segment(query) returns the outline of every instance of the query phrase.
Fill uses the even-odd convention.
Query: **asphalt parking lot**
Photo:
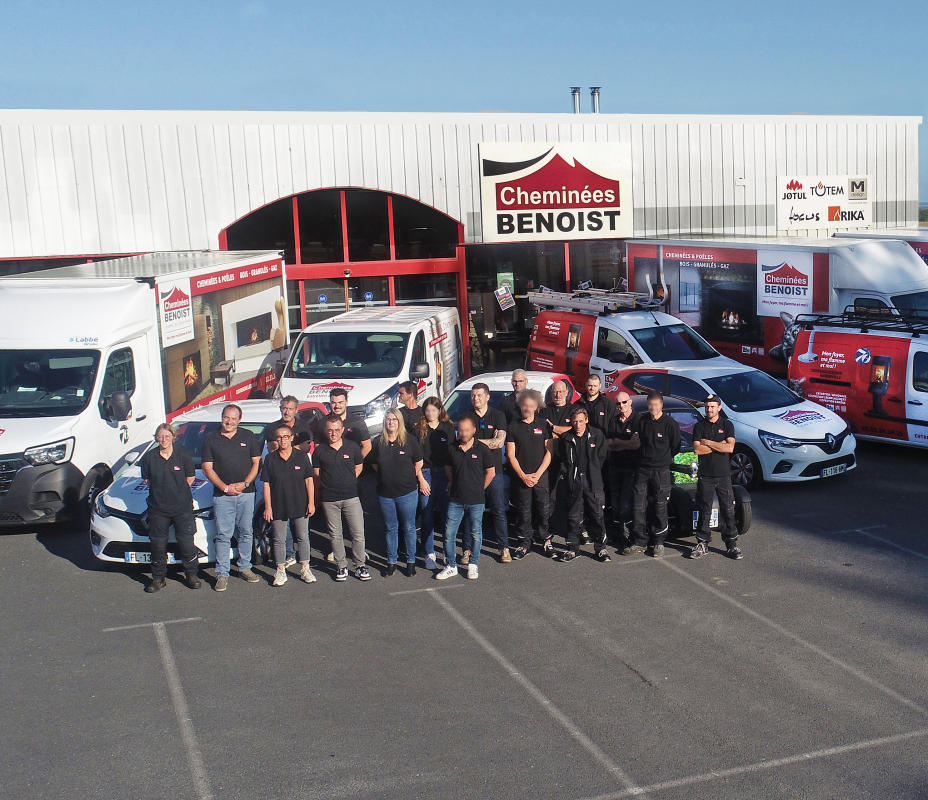
[[[0,728],[0,783],[7,798],[417,798],[460,797],[583,800],[630,797],[693,798],[921,798],[928,796],[928,590],[926,455],[883,445],[860,444],[860,469],[840,478],[788,487],[767,487],[754,494],[754,527],[742,541],[746,559],[733,563],[718,553],[692,563],[672,547],[663,561],[637,556],[599,564],[592,557],[561,565],[537,555],[503,566],[485,548],[479,581],[436,582],[426,573],[338,585],[317,559],[319,582],[270,588],[271,567],[258,567],[267,585],[233,580],[226,594],[190,591],[173,578],[160,594],[145,595],[140,571],[103,565],[91,556],[86,536],[65,527],[0,534],[0,567],[3,724]],[[379,536],[374,535],[373,566],[382,565]]]

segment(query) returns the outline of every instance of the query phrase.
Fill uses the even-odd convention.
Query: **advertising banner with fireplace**
[[[286,279],[282,260],[278,259],[244,267],[222,268],[187,277],[182,281],[165,280],[157,283],[161,330],[165,409],[168,420],[182,411],[216,402],[229,402],[270,393],[276,382],[274,368],[277,361],[284,356],[289,343],[286,309]]]

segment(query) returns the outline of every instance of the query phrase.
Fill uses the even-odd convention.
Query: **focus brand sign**
[[[545,240],[606,239],[632,236],[633,231],[631,184],[632,172],[631,145],[627,143],[482,143],[479,147],[481,174],[481,205],[484,242],[501,242]]]
[[[810,313],[813,309],[813,252],[787,250],[757,250],[757,315],[768,317],[776,317],[785,312],[793,317],[801,313]]]
[[[160,283],[157,288],[158,294],[162,345],[166,347],[188,341],[195,337],[190,278],[186,278],[168,283]]]
[[[869,176],[781,176],[777,178],[777,230],[794,230],[814,228],[838,228],[847,229],[871,227],[873,220]]]

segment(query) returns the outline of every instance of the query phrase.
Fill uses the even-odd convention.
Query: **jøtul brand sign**
[[[843,176],[778,176],[777,181],[777,230],[801,230],[813,228],[826,228],[844,229],[867,228],[873,225],[871,184],[867,175]]]
[[[549,240],[606,239],[632,236],[633,231],[631,144],[624,143],[480,143],[479,148],[481,175],[481,204],[484,242],[503,242]]]

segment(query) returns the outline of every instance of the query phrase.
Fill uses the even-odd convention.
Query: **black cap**
[[[721,404],[721,400],[717,395],[713,394],[709,394],[704,400],[704,404],[708,404],[709,402],[713,402]]]

